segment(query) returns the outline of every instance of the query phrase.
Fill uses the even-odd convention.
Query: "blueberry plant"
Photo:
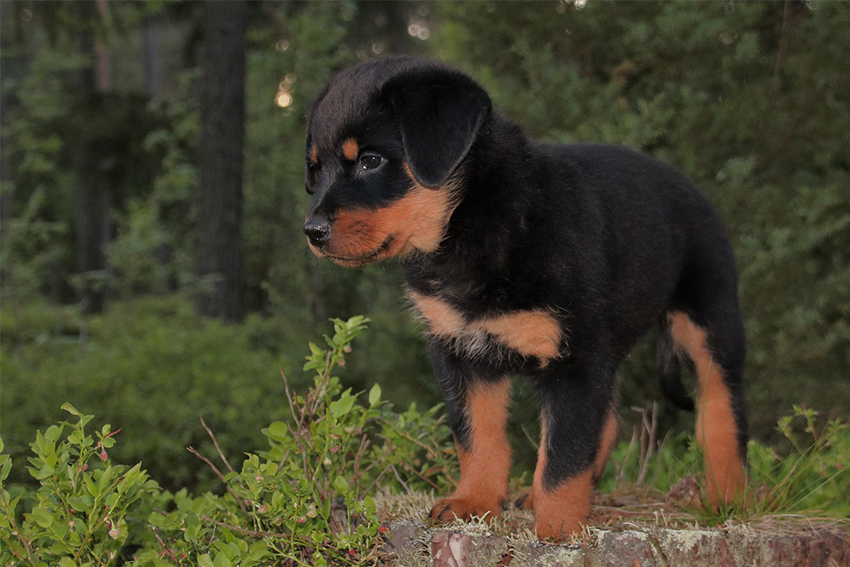
[[[116,432],[107,424],[93,436],[85,429],[92,419],[68,405],[64,407],[77,421],[61,423],[37,434],[28,471],[40,485],[35,492],[4,484],[12,466],[10,455],[0,455],[0,565],[134,565],[145,566],[358,565],[374,563],[378,556],[384,528],[371,495],[381,488],[413,490],[432,488],[447,490],[446,482],[456,476],[451,469],[450,432],[438,416],[439,407],[422,413],[413,406],[398,414],[381,397],[381,387],[375,386],[365,395],[344,388],[333,372],[344,365],[351,341],[366,327],[367,319],[357,316],[345,321],[334,319],[334,336],[325,336],[325,347],[311,344],[304,370],[315,372],[312,387],[303,395],[286,388],[291,419],[272,423],[263,430],[270,448],[246,455],[239,468],[232,467],[223,452],[216,457],[220,465],[196,452],[218,474],[224,486],[223,494],[192,495],[185,489],[172,493],[161,489],[138,465],[131,467],[111,463],[108,451],[116,443]]]

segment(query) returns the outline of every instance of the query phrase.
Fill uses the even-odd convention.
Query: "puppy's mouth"
[[[352,268],[365,266],[380,261],[391,248],[395,240],[394,236],[390,234],[379,247],[367,253],[355,256],[348,256],[336,255],[317,248],[310,244],[310,248],[316,256],[329,259],[336,264],[343,267]]]

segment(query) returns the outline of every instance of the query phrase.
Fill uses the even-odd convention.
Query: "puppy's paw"
[[[434,520],[441,521],[452,521],[456,519],[467,520],[473,517],[490,519],[500,516],[502,511],[502,505],[500,501],[492,502],[483,502],[461,497],[453,497],[438,500],[430,512],[429,517]]]
[[[533,488],[529,487],[521,492],[514,502],[514,506],[519,509],[530,510],[534,509],[534,495]]]

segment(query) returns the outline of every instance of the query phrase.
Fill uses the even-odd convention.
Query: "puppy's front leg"
[[[434,368],[445,395],[448,411],[460,461],[461,475],[456,491],[451,497],[438,500],[429,514],[432,519],[446,521],[456,519],[468,519],[473,516],[491,518],[500,516],[508,495],[508,483],[510,470],[511,454],[506,429],[510,391],[510,384],[507,378],[477,374],[465,363],[439,346],[431,344],[431,354]]]

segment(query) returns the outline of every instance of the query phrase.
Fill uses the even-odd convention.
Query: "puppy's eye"
[[[383,162],[383,157],[375,154],[366,154],[361,156],[359,162],[359,168],[364,171],[368,170],[372,170],[378,168]]]

